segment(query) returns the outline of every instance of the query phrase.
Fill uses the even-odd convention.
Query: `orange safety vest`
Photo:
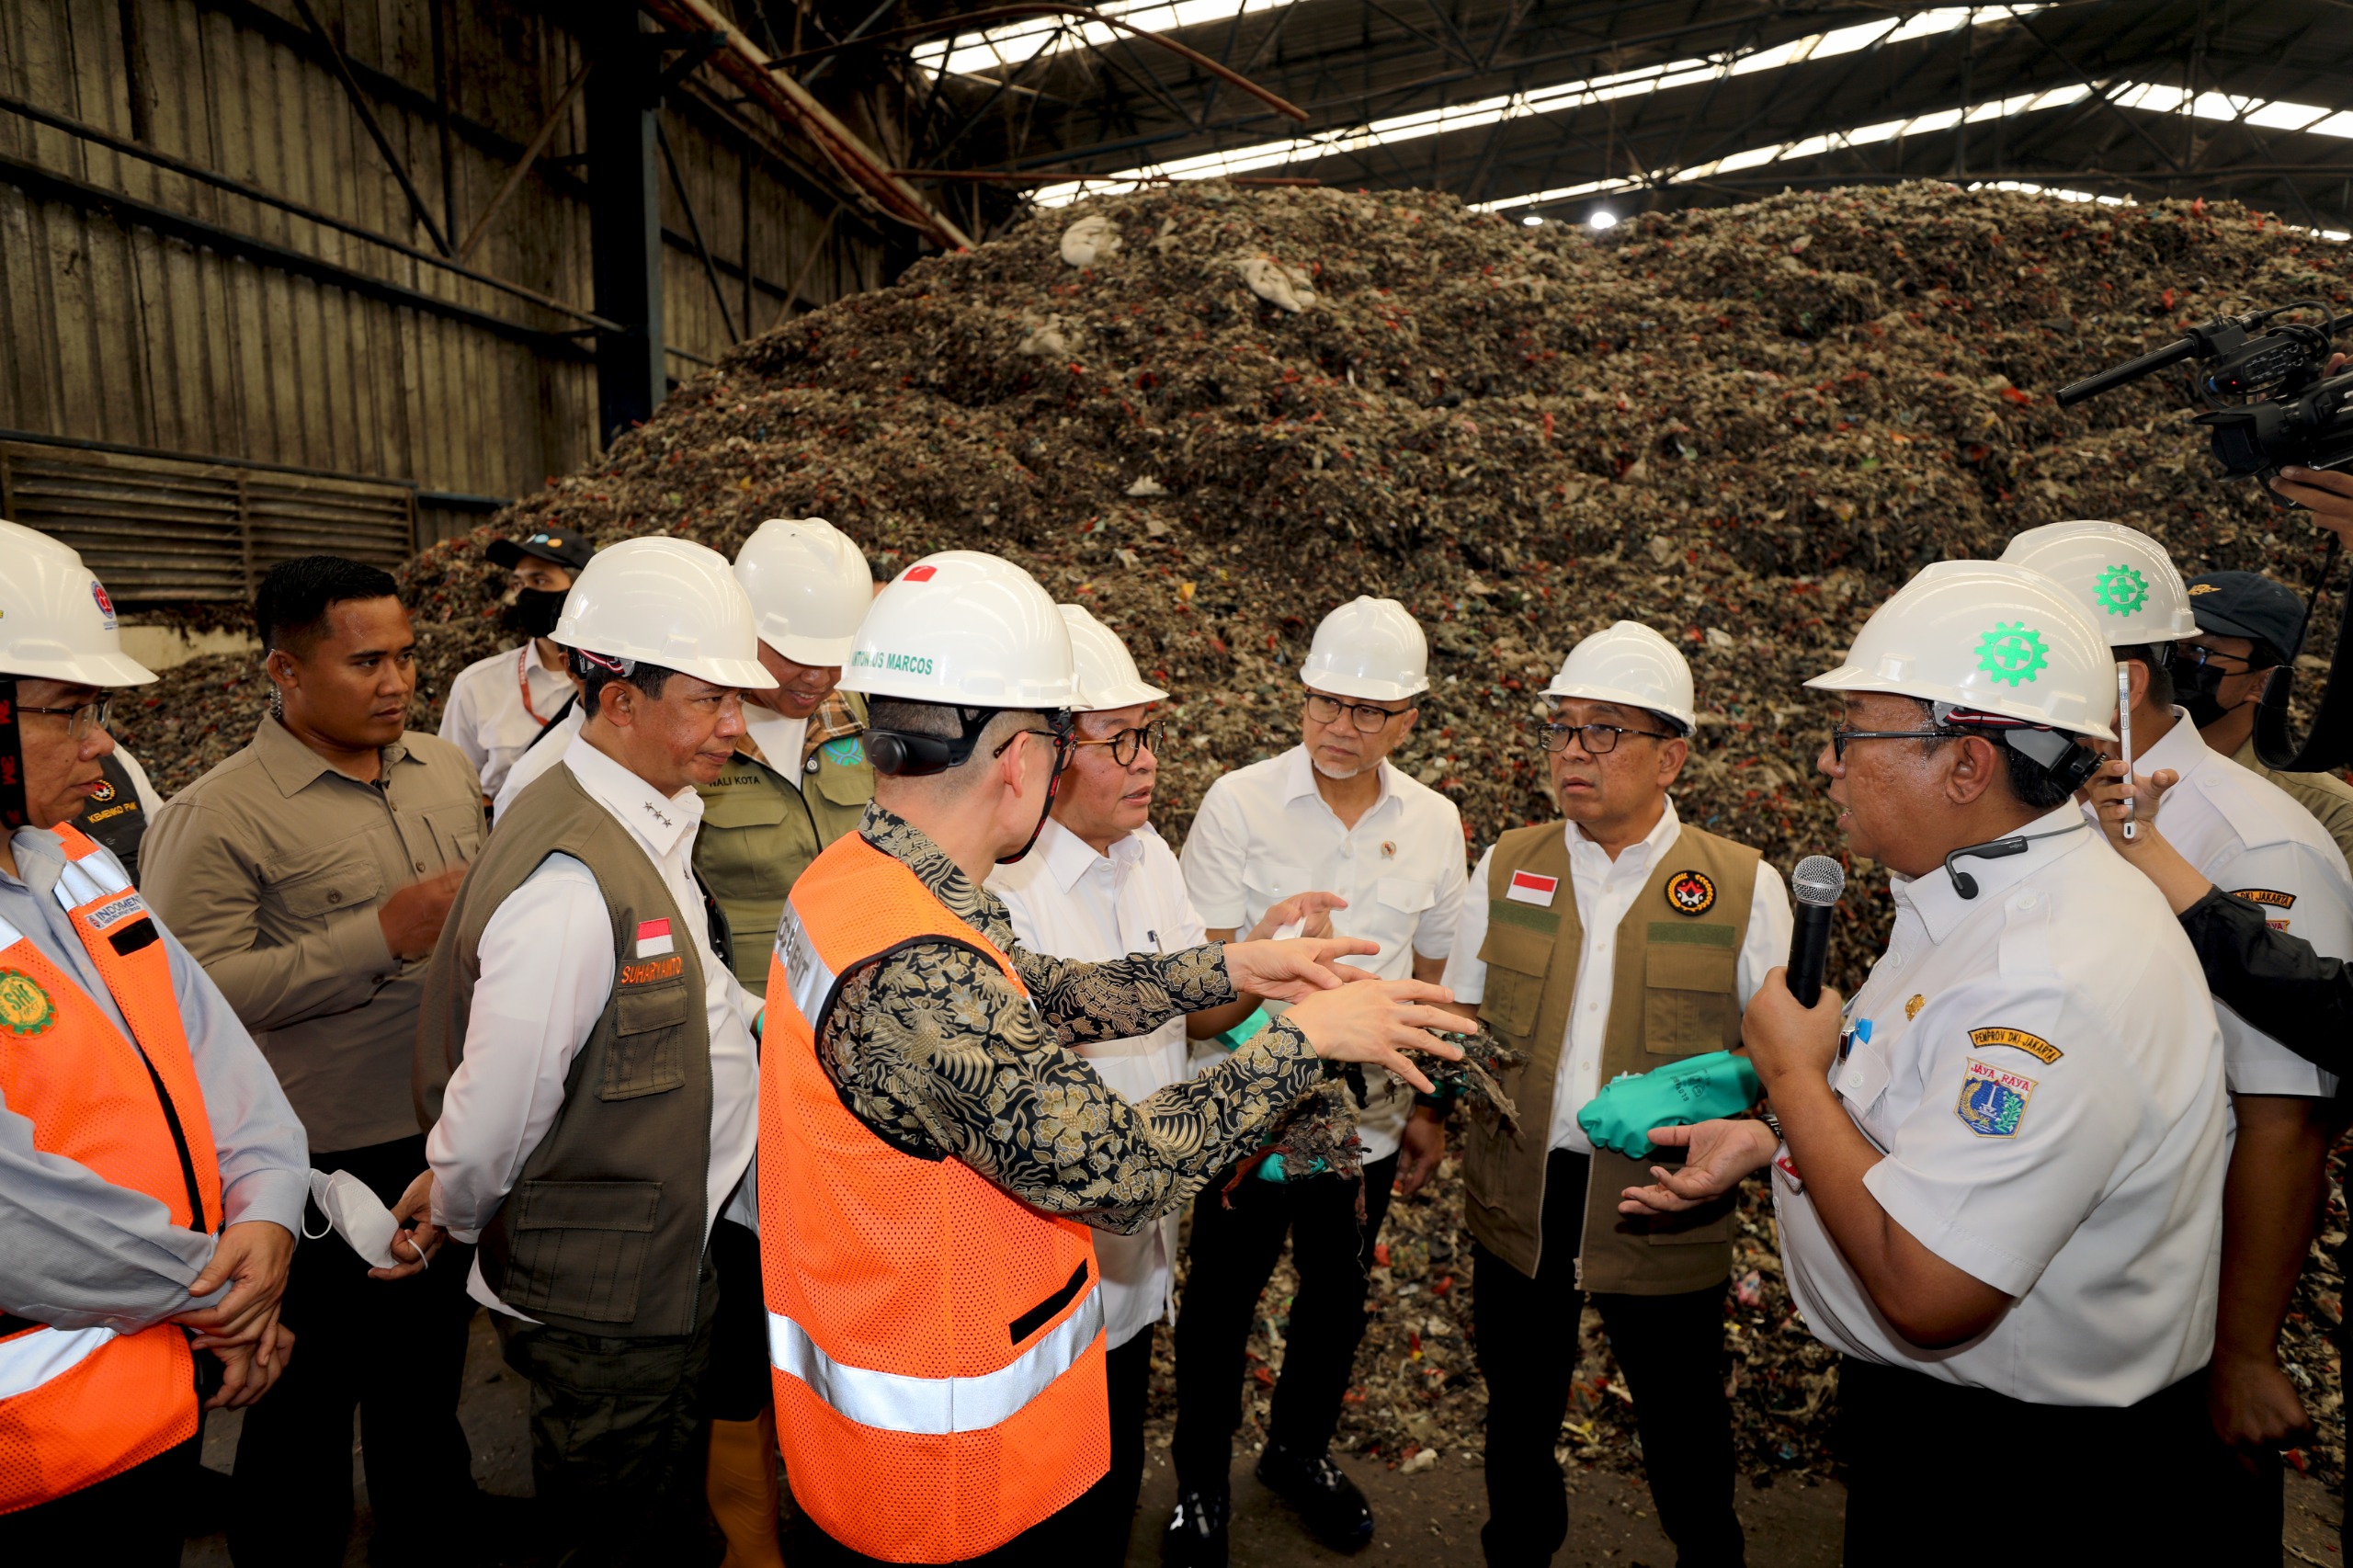
[[[215,1145],[178,1009],[166,948],[141,897],[93,840],[70,826],[58,829],[68,860],[54,892],[131,1032],[128,1039],[73,979],[27,936],[0,920],[0,1095],[8,1111],[31,1121],[35,1147],[161,1201],[174,1224],[208,1233],[222,1221],[221,1184]],[[0,1515],[48,1502],[116,1475],[194,1437],[199,1426],[192,1353],[183,1330],[167,1323],[128,1335],[105,1327],[61,1330],[15,1316],[0,1303]]]
[[[897,1151],[854,1117],[817,1060],[816,1041],[845,975],[915,941],[946,941],[964,948],[1021,986],[1010,961],[977,930],[951,915],[905,866],[850,833],[823,851],[793,886],[770,962],[761,1085],[760,1192],[764,1271],[779,1443],[796,1502],[829,1537],[867,1556],[896,1562],[954,1563],[998,1548],[1075,1500],[1108,1471],[1109,1446],[1103,1321],[1092,1234],[1086,1225],[1028,1207],[955,1158],[924,1158]]]

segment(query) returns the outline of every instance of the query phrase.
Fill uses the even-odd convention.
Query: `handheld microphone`
[[[1799,860],[1790,882],[1796,900],[1794,926],[1787,969],[1787,983],[1791,995],[1809,1009],[1819,1002],[1827,957],[1833,909],[1844,891],[1844,871],[1837,862],[1827,856],[1813,855]]]

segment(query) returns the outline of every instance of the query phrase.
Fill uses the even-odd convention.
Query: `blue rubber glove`
[[[1647,1133],[1661,1126],[1680,1126],[1745,1112],[1762,1097],[1761,1083],[1746,1057],[1717,1051],[1680,1060],[1642,1074],[1622,1078],[1606,1086],[1577,1113],[1578,1123],[1595,1145],[1643,1161],[1657,1152]]]
[[[1328,1163],[1321,1157],[1313,1159],[1305,1169],[1296,1172],[1290,1171],[1285,1156],[1279,1153],[1270,1154],[1257,1165],[1255,1174],[1258,1178],[1276,1184],[1283,1184],[1294,1179],[1303,1179],[1324,1174],[1329,1170]]]

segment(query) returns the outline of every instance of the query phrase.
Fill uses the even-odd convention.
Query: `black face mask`
[[[2177,660],[2172,669],[2176,699],[2188,714],[2196,728],[2203,730],[2221,721],[2228,711],[2219,700],[2218,692],[2226,673],[2210,664],[2181,659]]]
[[[562,590],[522,589],[517,591],[515,601],[503,610],[502,622],[509,630],[531,639],[551,636],[568,594]]]

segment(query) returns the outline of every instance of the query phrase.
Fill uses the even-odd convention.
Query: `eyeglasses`
[[[1951,731],[1926,730],[1881,732],[1851,730],[1841,727],[1833,729],[1831,739],[1835,761],[1843,766],[1845,750],[1849,743],[1857,740],[1902,738],[1932,741],[1964,737]]]
[[[111,697],[102,697],[85,703],[69,707],[17,705],[17,712],[66,717],[69,739],[79,741],[85,738],[94,731],[106,725],[110,708]]]
[[[2217,676],[2228,676],[2252,673],[2256,667],[2251,658],[2220,652],[2200,644],[2178,642],[2173,645],[2177,673],[2184,667],[2198,669],[2211,669]],[[2219,659],[2232,660],[2242,667],[2234,669],[2214,663]]]
[[[1682,737],[1672,733],[1654,732],[1605,724],[1563,725],[1538,720],[1530,727],[1543,751],[1550,754],[1565,752],[1571,735],[1577,736],[1587,754],[1597,756],[1608,754],[1616,749],[1620,736],[1629,734],[1661,739],[1678,739]]]
[[[1349,703],[1326,696],[1310,693],[1305,701],[1307,716],[1318,723],[1330,724],[1337,722],[1345,712],[1358,733],[1377,733],[1391,720],[1400,715],[1415,711],[1416,704],[1392,710],[1370,703]]]
[[[1132,766],[1142,752],[1148,749],[1155,753],[1162,747],[1167,730],[1167,721],[1156,720],[1143,726],[1124,730],[1105,740],[1073,740],[1072,748],[1091,747],[1109,747],[1114,763],[1123,767]]]
[[[1070,753],[1075,744],[1074,728],[1069,721],[1065,720],[1043,728],[1024,728],[1008,734],[990,754],[992,759],[1000,757],[1022,735],[1040,735],[1048,738],[1052,744],[1053,768],[1058,774],[1068,762]]]

